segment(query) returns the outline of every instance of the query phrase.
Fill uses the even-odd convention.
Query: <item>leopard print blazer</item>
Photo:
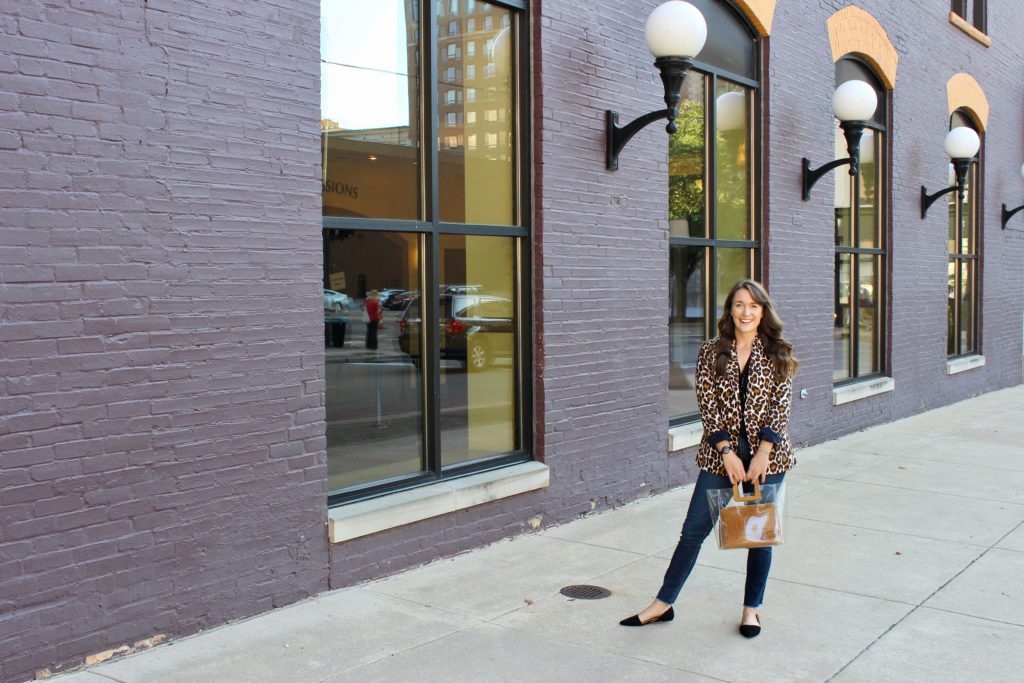
[[[738,436],[741,426],[741,417],[745,417],[746,433],[754,453],[763,437],[775,442],[769,460],[768,474],[776,474],[788,471],[797,463],[788,435],[788,422],[792,400],[792,377],[780,382],[776,379],[772,363],[765,355],[761,338],[754,339],[749,360],[750,370],[745,410],[740,407],[739,363],[734,342],[724,376],[716,375],[715,367],[717,338],[704,342],[700,348],[696,370],[696,391],[703,428],[703,436],[698,448],[696,463],[703,471],[726,476],[722,457],[714,447],[711,438],[717,434],[717,442],[727,437],[734,451],[738,451]]]

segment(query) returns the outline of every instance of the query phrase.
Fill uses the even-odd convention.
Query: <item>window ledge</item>
[[[703,435],[703,426],[699,421],[697,422],[677,426],[669,429],[669,452],[673,452],[681,450],[685,448],[695,446],[699,444]]]
[[[954,12],[950,12],[949,17],[950,23],[978,42],[987,47],[991,47],[992,41],[990,37],[971,24],[962,17]]]
[[[951,375],[984,366],[985,364],[985,358],[981,355],[974,355],[970,356],[960,357],[948,360],[946,366],[946,374]]]
[[[500,499],[547,487],[549,483],[549,467],[537,461],[522,464],[429,485],[335,508],[329,509],[327,526],[330,543],[337,543]]]
[[[883,377],[833,388],[832,397],[832,405],[836,406],[893,391],[895,387],[894,379],[887,377]]]

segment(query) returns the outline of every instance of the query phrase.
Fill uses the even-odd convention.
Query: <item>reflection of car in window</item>
[[[511,358],[514,353],[514,311],[513,302],[507,298],[478,294],[449,294],[439,296],[440,325],[438,329],[441,358],[463,361],[471,369],[483,369],[490,365],[495,358]],[[420,297],[410,301],[399,323],[398,342],[401,351],[413,357],[414,362],[418,362],[422,345],[420,334],[422,317]]]
[[[444,294],[477,293],[482,291],[483,289],[482,285],[476,284],[462,284],[460,285],[441,285],[439,291]]]
[[[393,295],[401,294],[405,290],[394,288],[386,288],[378,291],[378,295],[381,305],[385,308],[391,308],[389,302]]]
[[[410,301],[418,296],[418,292],[414,290],[410,291],[404,291],[393,293],[383,305],[390,310],[401,310],[407,306]]]
[[[348,295],[333,290],[323,289],[323,309],[326,311],[337,313],[350,308],[353,300]]]

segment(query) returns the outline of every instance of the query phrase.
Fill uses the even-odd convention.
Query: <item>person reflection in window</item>
[[[370,290],[367,295],[365,307],[367,314],[365,348],[374,350],[378,349],[378,330],[382,323],[383,317],[383,313],[377,290]]]

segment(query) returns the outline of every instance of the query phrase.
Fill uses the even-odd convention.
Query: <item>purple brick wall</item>
[[[769,221],[770,283],[804,363],[795,387],[808,389],[808,399],[796,400],[791,428],[796,441],[813,443],[1022,382],[1022,233],[1000,228],[1000,203],[1016,206],[1024,196],[1018,169],[1024,158],[1024,134],[1020,112],[1024,99],[1019,85],[1024,52],[1016,36],[1024,23],[1012,2],[988,2],[991,48],[984,47],[948,23],[948,5],[939,2],[857,2],[877,19],[900,55],[893,99],[890,257],[891,261],[889,364],[896,391],[834,408],[831,404],[833,239],[832,235],[830,175],[817,185],[808,203],[799,198],[800,159],[807,155],[815,165],[826,162],[831,140],[830,95],[833,72],[825,20],[848,3],[830,1],[815,9],[780,2],[774,18],[770,60],[771,142]],[[934,204],[924,221],[920,217],[920,186],[932,192],[945,186],[947,159],[941,142],[948,128],[946,81],[961,71],[977,79],[991,107],[986,135],[983,236],[982,350],[986,366],[952,376],[946,375],[947,235],[944,202]]]
[[[318,144],[318,2],[134,1],[71,2],[4,2],[0,16],[0,584],[0,681],[25,680],[38,669],[79,663],[86,655],[159,634],[181,635],[290,602],[326,588],[324,413],[320,297],[321,253]]]
[[[523,532],[537,523],[552,525],[693,479],[692,452],[667,454],[667,140],[657,124],[639,133],[624,150],[617,174],[603,170],[604,109],[616,109],[626,121],[661,105],[661,84],[643,43],[643,19],[658,0],[630,3],[601,0],[584,12],[567,0],[533,2],[534,60],[535,454],[552,468],[550,488],[328,547],[325,534],[324,388],[319,284],[321,253],[317,134],[319,2],[299,1],[4,2],[0,0],[0,377],[0,681],[21,680],[41,668],[74,665],[86,655],[159,634],[176,636]],[[999,205],[1024,200],[1018,169],[1023,158],[1020,19],[1009,0],[989,2],[992,48],[984,48],[949,25],[942,2],[858,2],[878,18],[901,56],[893,105],[891,363],[896,391],[840,407],[831,406],[833,241],[827,179],[806,203],[799,196],[800,157],[822,163],[832,146],[832,63],[824,21],[848,2],[777,3],[769,56],[765,245],[769,282],[803,361],[792,425],[794,440],[810,444],[1021,381],[1023,223],[1018,215],[1005,233],[999,229]],[[946,230],[940,210],[918,218],[918,187],[938,188],[944,180],[945,82],[960,70],[977,78],[991,103],[984,202],[984,367],[951,377],[945,374]]]

